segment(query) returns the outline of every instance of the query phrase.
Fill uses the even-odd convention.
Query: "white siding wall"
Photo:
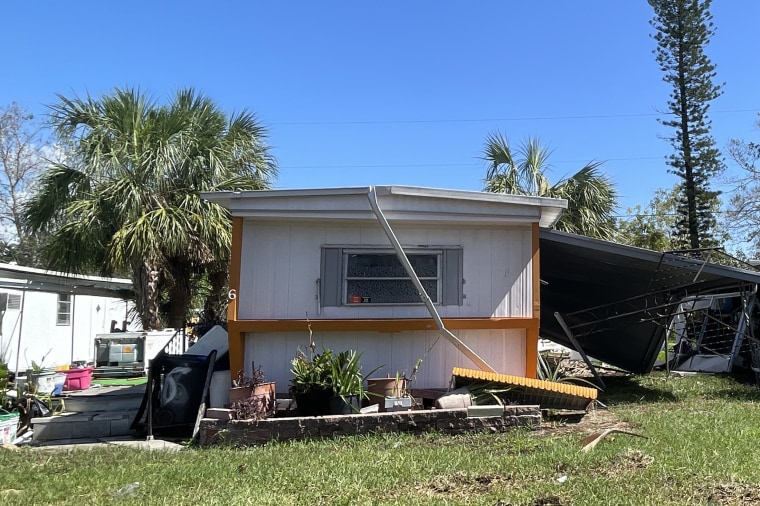
[[[380,366],[385,366],[372,376],[394,376],[397,372],[410,374],[416,362],[431,348],[418,373],[414,388],[443,388],[449,385],[453,367],[478,368],[444,338],[434,331],[392,333],[364,332],[357,333],[337,332],[314,332],[314,339],[318,351],[325,347],[337,352],[353,349],[363,353],[362,364],[365,374]],[[267,379],[276,382],[278,392],[286,393],[291,377],[290,362],[299,346],[305,349],[308,345],[308,332],[290,333],[251,333],[246,336],[244,365],[247,373],[251,372],[252,362],[262,367]],[[488,361],[498,372],[521,376],[525,376],[525,332],[521,330],[468,330],[454,333]]]
[[[318,308],[317,281],[320,275],[320,248],[324,245],[361,245],[391,247],[379,224],[328,224],[280,222],[257,222],[245,220],[243,236],[240,289],[238,299],[238,318],[243,319],[291,319],[316,318],[411,318],[429,316],[424,306],[355,306]],[[451,225],[398,226],[391,223],[402,245],[432,245],[463,246],[464,306],[438,306],[442,317],[532,317],[532,235],[530,226],[500,227],[455,227]]]
[[[43,366],[57,366],[69,364],[73,361],[92,361],[94,353],[94,334],[109,332],[111,320],[117,320],[120,329],[125,316],[126,303],[120,299],[85,295],[72,295],[72,312],[71,325],[57,325],[57,311],[58,295],[55,293],[28,291],[24,294],[24,313],[22,318],[20,310],[7,310],[3,318],[0,341],[0,350],[11,369],[23,371],[30,367],[32,359],[38,364],[47,353]],[[21,294],[21,291],[3,290],[9,293]],[[19,331],[21,338],[19,347]]]

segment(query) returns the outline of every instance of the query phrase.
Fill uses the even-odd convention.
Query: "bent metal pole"
[[[421,283],[395,234],[380,208],[374,187],[370,186],[367,193],[369,202],[372,209],[385,233],[392,245],[400,262],[409,276],[417,291],[420,298],[427,308],[428,311],[435,322],[439,332],[461,352],[481,369],[488,372],[497,373],[488,363],[456,336],[446,328],[433,303]]]

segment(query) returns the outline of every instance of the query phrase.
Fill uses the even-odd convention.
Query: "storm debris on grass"
[[[730,483],[728,484],[723,484],[712,487],[705,490],[707,497],[707,504],[712,506],[725,505],[734,505],[739,506],[760,504],[760,485],[752,484]]]
[[[585,453],[590,451],[602,440],[610,435],[615,433],[631,435],[642,438],[646,438],[646,436],[617,427],[613,427],[590,435],[579,441],[579,444],[583,446],[581,451]]]
[[[437,496],[441,495],[465,497],[477,494],[485,494],[490,492],[494,486],[511,480],[511,476],[493,475],[479,475],[471,476],[462,472],[457,472],[450,475],[441,475],[433,477],[428,483],[419,485],[415,488],[421,493],[430,496]]]

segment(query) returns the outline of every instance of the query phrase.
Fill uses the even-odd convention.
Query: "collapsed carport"
[[[760,280],[760,273],[752,270],[721,265],[682,253],[658,252],[542,228],[540,235],[541,275],[541,336],[574,349],[573,337],[587,355],[633,373],[648,373],[652,368],[662,347],[668,323],[684,297],[723,292],[738,292],[753,298]],[[564,330],[556,314],[568,325]]]

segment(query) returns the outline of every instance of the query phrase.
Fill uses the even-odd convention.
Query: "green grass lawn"
[[[118,504],[221,505],[401,504],[406,505],[438,504],[499,505],[624,505],[757,504],[760,500],[760,453],[755,448],[760,437],[759,390],[728,377],[694,376],[667,379],[658,374],[626,380],[610,380],[605,400],[611,410],[604,418],[617,417],[648,439],[619,435],[603,441],[590,453],[581,453],[578,443],[589,427],[550,421],[546,430],[450,437],[435,434],[416,437],[408,435],[363,436],[326,441],[272,444],[248,449],[223,448],[191,449],[176,453],[150,452],[116,447],[86,451],[0,450],[0,504],[110,504],[120,487],[137,480],[141,484],[133,496],[119,499]]]

